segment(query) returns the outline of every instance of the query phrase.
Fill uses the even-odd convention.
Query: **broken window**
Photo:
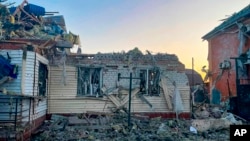
[[[48,70],[46,65],[41,63],[40,61],[39,63],[39,72],[38,76],[39,74],[38,82],[39,96],[45,96],[47,91],[47,82],[48,74]]]
[[[78,67],[78,78],[77,95],[80,96],[94,96],[98,97],[100,95],[101,79],[101,68],[92,68],[82,67]]]
[[[148,69],[144,70],[140,70],[140,76],[141,80],[140,85],[140,91],[145,94],[152,95],[159,95],[160,93],[159,78],[160,80],[160,73],[159,69]]]

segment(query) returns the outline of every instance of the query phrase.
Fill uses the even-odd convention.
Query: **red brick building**
[[[250,90],[249,87],[249,67],[248,58],[250,58],[249,50],[250,46],[250,7],[249,5],[240,11],[234,14],[223,22],[221,24],[205,35],[201,38],[208,41],[208,51],[209,73],[210,87],[216,89],[221,95],[221,99],[222,101],[227,99],[231,96],[238,96],[238,103],[241,103],[241,106],[247,107],[250,102],[247,98]],[[247,111],[243,111],[243,113],[250,113]]]

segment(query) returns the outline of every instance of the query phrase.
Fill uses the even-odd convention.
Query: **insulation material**
[[[174,110],[176,113],[180,113],[184,111],[183,103],[180,95],[179,89],[175,86],[174,90],[174,94],[173,99]]]

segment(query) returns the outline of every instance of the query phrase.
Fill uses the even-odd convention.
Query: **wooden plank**
[[[173,109],[171,99],[170,101],[170,97],[167,86],[167,79],[163,76],[161,76],[160,87],[163,89],[164,93],[165,101],[166,99],[168,107],[171,111]]]
[[[129,100],[129,95],[127,95],[123,100],[121,103],[121,106],[118,108],[120,108],[126,104]],[[138,88],[134,88],[136,89],[132,90],[131,95],[131,99],[141,90]]]
[[[120,102],[114,97],[115,96],[111,94],[107,96],[116,106],[117,108],[121,106]]]
[[[37,61],[39,61],[44,64],[47,65],[48,65],[49,61],[44,57],[37,53],[36,52]],[[38,64],[38,63],[37,62],[37,64]]]
[[[122,101],[121,103],[118,99],[117,101],[117,98],[113,95],[108,95],[107,97],[113,102],[117,109],[121,109],[123,106],[124,108],[124,106],[129,100],[129,95],[126,96]],[[131,95],[131,99],[139,92],[139,88],[134,88],[136,89],[132,90]]]

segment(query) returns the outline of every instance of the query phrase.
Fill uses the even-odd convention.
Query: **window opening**
[[[78,70],[78,86],[77,95],[82,96],[98,96],[100,95],[101,77],[100,78],[101,72],[101,68],[93,68],[79,67]]]
[[[39,63],[39,72],[38,76],[39,74],[38,82],[39,96],[45,96],[47,91],[47,84],[48,74],[48,70],[46,65],[41,63],[40,61]]]
[[[145,94],[152,95],[159,95],[160,93],[160,88],[159,83],[160,77],[160,73],[159,69],[148,69],[146,70],[140,70],[140,75],[141,79],[140,86],[140,91]]]

